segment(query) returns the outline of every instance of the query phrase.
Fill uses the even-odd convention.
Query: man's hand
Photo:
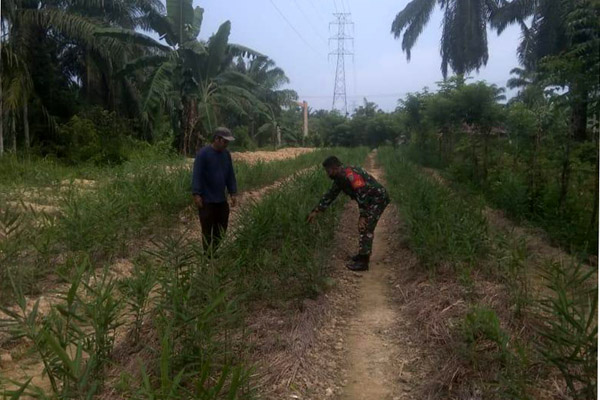
[[[231,196],[230,194],[230,205],[233,209],[234,208],[237,206],[237,196],[236,194],[232,194]]]
[[[307,222],[310,223],[314,222],[315,219],[318,213],[318,211],[314,210],[308,215],[307,220]]]
[[[359,231],[361,231],[366,230],[367,226],[367,221],[366,217],[362,217],[362,215],[359,219],[358,225]]]
[[[203,206],[203,200],[201,196],[199,195],[195,195],[193,196],[194,202],[195,204],[198,209],[201,209]]]

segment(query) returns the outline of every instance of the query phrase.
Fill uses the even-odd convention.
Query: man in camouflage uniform
[[[331,155],[323,162],[323,166],[333,183],[331,189],[324,195],[319,203],[308,216],[308,221],[312,223],[318,212],[324,211],[337,197],[341,191],[357,202],[360,214],[359,223],[359,252],[347,266],[350,270],[359,271],[368,270],[374,235],[374,231],[380,217],[390,201],[388,194],[385,188],[363,169],[359,167],[343,165],[337,157]]]

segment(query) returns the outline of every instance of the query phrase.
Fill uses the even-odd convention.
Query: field
[[[4,398],[77,398],[124,399],[315,398],[464,398],[478,393],[483,398],[553,399],[570,397],[587,398],[595,393],[596,277],[593,269],[551,245],[533,229],[519,227],[481,201],[454,190],[436,172],[413,165],[402,150],[382,148],[367,155],[367,148],[337,149],[269,153],[270,161],[261,161],[261,153],[234,154],[241,196],[226,240],[217,258],[207,258],[200,248],[200,228],[189,200],[190,162],[179,158],[135,161],[116,169],[77,170],[50,164],[24,165],[14,160],[5,168],[2,249],[2,317],[0,369]],[[350,163],[363,165],[389,189],[393,201],[376,230],[371,272],[353,274],[343,266],[356,247],[356,206],[341,199],[312,226],[305,218],[329,185],[319,161],[331,153]],[[44,175],[31,174],[33,166]]]
[[[3,0],[0,7],[0,399],[179,400],[325,400],[585,400],[597,398],[599,205],[600,201],[600,0],[413,0],[402,2],[328,1],[208,2],[188,0],[27,1]],[[229,199],[228,230],[217,248],[203,249],[208,219],[225,220],[226,204],[205,206],[191,193],[195,154],[206,145],[231,151],[239,193]],[[232,178],[228,160],[214,156],[194,170],[214,165],[214,179]],[[368,171],[344,169],[330,155]]]

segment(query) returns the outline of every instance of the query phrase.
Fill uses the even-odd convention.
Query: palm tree
[[[517,67],[511,70],[509,74],[514,75],[507,82],[507,87],[511,89],[524,89],[534,83],[534,76],[532,71]]]
[[[598,22],[598,4],[591,1],[541,0],[514,0],[503,4],[491,17],[491,24],[501,33],[509,24],[520,23],[523,32],[522,39],[518,49],[519,60],[526,69],[531,70],[541,67],[546,77],[546,84],[568,86],[571,109],[572,135],[579,140],[586,140],[588,106],[590,93],[589,87],[597,81],[597,69],[590,74],[585,72],[586,66],[578,59],[587,59],[597,53],[598,45],[597,34]],[[552,60],[570,53],[584,43],[589,43],[591,51],[578,52],[568,62],[564,59],[558,62],[558,69],[563,71],[556,73],[557,69]],[[531,26],[527,28],[523,22],[527,17],[532,19]]]
[[[203,9],[199,7],[193,8],[191,0],[167,0],[167,16],[157,16],[151,25],[169,45],[165,46],[148,37],[134,31],[123,29],[113,29],[100,31],[97,35],[107,37],[113,37],[123,41],[143,43],[155,50],[152,54],[135,59],[120,72],[124,75],[130,75],[134,72],[145,71],[150,75],[145,84],[142,108],[147,121],[166,110],[172,115],[172,124],[179,150],[183,154],[189,154],[210,131],[216,126],[220,113],[226,108],[242,115],[251,105],[267,112],[252,92],[252,88],[256,85],[250,78],[230,68],[234,57],[257,57],[261,54],[242,46],[228,43],[231,25],[228,20],[220,26],[217,32],[206,41],[198,41],[203,15]]]
[[[250,136],[256,139],[260,136],[263,137],[265,132],[270,132],[269,136],[275,143],[277,135],[277,130],[280,125],[278,121],[282,111],[282,107],[288,106],[295,106],[298,95],[294,90],[280,88],[290,82],[284,71],[280,68],[276,66],[275,62],[267,57],[261,56],[249,60],[239,57],[237,61],[232,67],[237,71],[246,75],[256,83],[253,94],[269,108],[268,114],[258,110],[250,115]]]
[[[565,50],[568,46],[568,38],[566,32],[566,24],[565,17],[574,2],[561,0],[514,0],[509,2],[505,1],[491,16],[490,21],[493,27],[501,34],[507,26],[515,23],[520,24],[522,31],[522,40],[517,52],[521,64],[530,70],[534,68],[539,60],[548,55],[555,54]],[[531,27],[527,27],[523,21],[532,17]]]
[[[267,57],[262,56],[254,58],[247,63],[240,57],[236,66],[239,72],[246,74],[258,85],[256,93],[259,98],[273,107],[278,115],[282,106],[294,103],[298,99],[297,94],[294,90],[286,89],[281,89],[282,86],[291,82],[283,70],[276,66],[275,62]]]
[[[159,13],[162,6],[158,0],[107,0],[100,2],[89,0],[69,0],[65,1],[51,0],[35,2],[19,0],[7,0],[2,2],[2,74],[3,96],[0,100],[3,116],[10,116],[11,120],[19,119],[23,127],[25,148],[29,146],[29,104],[36,105],[52,128],[54,124],[53,113],[64,113],[60,103],[56,101],[62,91],[72,91],[77,87],[91,100],[91,93],[98,93],[102,105],[115,109],[119,108],[115,100],[119,98],[118,82],[113,81],[112,71],[119,68],[126,58],[144,49],[125,46],[111,38],[93,36],[100,27],[123,26],[133,29],[147,29],[152,16]]]
[[[437,2],[444,13],[440,51],[442,58],[441,69],[444,79],[447,75],[449,65],[456,74],[466,74],[485,65],[488,59],[487,36],[486,26],[489,18],[497,9],[500,0],[412,0],[402,11],[397,14],[392,24],[391,31],[396,39],[402,35],[402,48],[410,61],[411,51],[421,33],[428,22]]]
[[[533,71],[522,68],[516,67],[509,72],[513,75],[507,82],[507,87],[511,89],[518,89],[517,95],[510,99],[508,103],[510,104],[516,102],[522,102],[528,106],[531,107],[544,101],[544,88],[538,77],[538,74]]]

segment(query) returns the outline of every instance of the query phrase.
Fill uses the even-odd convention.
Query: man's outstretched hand
[[[307,220],[308,223],[313,223],[316,218],[318,211],[314,210],[308,215]]]

